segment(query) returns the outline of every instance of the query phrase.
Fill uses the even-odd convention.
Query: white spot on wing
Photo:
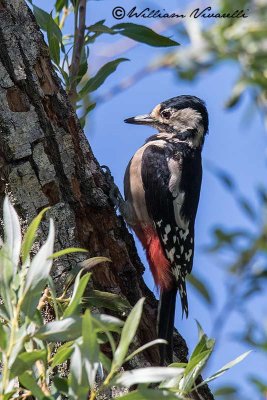
[[[188,227],[185,231],[181,230],[179,231],[180,237],[182,240],[186,240],[186,239],[189,234],[189,230]]]
[[[168,225],[166,225],[165,229],[165,233],[168,234],[171,232],[171,227],[168,223]]]
[[[191,260],[192,254],[192,249],[191,249],[187,252],[189,253],[185,253],[185,260],[189,262]]]
[[[175,248],[173,247],[170,251],[166,251],[167,256],[171,263],[174,261]]]

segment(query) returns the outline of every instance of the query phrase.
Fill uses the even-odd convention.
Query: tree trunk
[[[31,12],[23,0],[0,0],[0,130],[1,134],[0,151],[0,187],[1,203],[6,191],[12,194],[17,211],[24,221],[30,221],[43,207],[52,206],[48,214],[56,221],[56,249],[76,246],[88,248],[90,256],[100,255],[109,257],[112,261],[111,265],[97,266],[93,272],[93,284],[96,289],[120,294],[125,297],[133,306],[141,296],[146,297],[144,314],[138,336],[139,343],[144,343],[156,337],[156,323],[157,301],[142,279],[144,268],[137,254],[133,239],[127,230],[123,220],[115,214],[108,197],[109,188],[104,175],[88,144],[75,113],[72,108],[51,63],[47,46]],[[53,274],[57,288],[61,287],[67,275],[84,257],[79,253],[58,262],[54,265]],[[137,366],[152,365],[158,364],[158,350],[154,347],[138,358]],[[184,340],[176,331],[175,336],[175,350],[178,360],[186,361],[188,349]],[[206,399],[214,398],[205,387],[202,395]],[[42,224],[42,233],[47,234],[48,220]]]

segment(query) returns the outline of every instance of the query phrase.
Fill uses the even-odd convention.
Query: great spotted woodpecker
[[[181,297],[182,312],[188,317],[188,306],[185,277],[192,269],[194,250],[194,227],[200,192],[202,176],[201,152],[206,134],[208,130],[208,114],[204,102],[195,96],[182,95],[170,99],[161,103],[154,108],[151,113],[126,119],[125,123],[148,125],[156,128],[158,132],[147,139],[144,145],[138,149],[128,164],[124,180],[125,202],[123,208],[123,213],[127,222],[134,231],[144,247],[151,270],[156,284],[160,290],[160,299],[158,317],[158,337],[168,340],[168,346],[161,346],[161,363],[172,360],[172,343],[177,289]]]

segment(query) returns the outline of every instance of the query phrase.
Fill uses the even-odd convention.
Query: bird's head
[[[195,96],[181,95],[165,101],[157,105],[149,114],[139,115],[125,120],[126,123],[148,125],[156,128],[157,130],[170,138],[185,142],[191,147],[197,148],[203,146],[205,135],[208,131],[208,113],[204,102]]]

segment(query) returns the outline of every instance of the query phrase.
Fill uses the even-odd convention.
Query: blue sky
[[[202,75],[192,83],[178,80],[173,71],[165,70],[150,75],[127,90],[114,97],[109,101],[99,105],[91,114],[86,125],[85,131],[93,151],[99,162],[109,166],[119,187],[122,189],[123,177],[127,163],[138,147],[142,145],[147,137],[153,133],[152,128],[124,124],[123,120],[128,117],[148,112],[157,104],[171,97],[183,94],[193,94],[205,100],[209,112],[210,126],[203,153],[204,165],[204,172],[200,203],[196,223],[196,248],[194,271],[206,281],[215,299],[215,305],[212,309],[207,307],[193,289],[189,286],[188,290],[190,315],[188,320],[181,319],[180,304],[177,301],[176,325],[185,338],[191,350],[197,342],[197,333],[195,318],[199,321],[208,335],[212,332],[214,316],[224,306],[228,276],[225,272],[223,260],[219,255],[211,257],[203,253],[202,248],[210,242],[212,226],[219,225],[231,228],[238,227],[253,227],[240,210],[231,195],[206,167],[208,161],[231,173],[238,184],[240,191],[250,198],[256,205],[255,187],[261,182],[266,182],[266,160],[265,156],[266,138],[262,121],[259,115],[254,113],[249,125],[244,118],[248,111],[249,100],[248,95],[239,107],[227,112],[223,106],[229,96],[233,85],[238,75],[238,66],[233,63],[225,63]],[[249,348],[232,339],[232,333],[239,331],[244,325],[244,319],[234,311],[228,319],[208,368],[204,375],[214,371]],[[142,44],[119,56],[126,56],[131,61],[120,64],[118,69],[97,92],[97,96],[105,93],[124,78],[135,73],[152,60],[164,54],[167,50],[150,47]],[[211,386],[238,382],[247,398],[256,397],[250,392],[251,387],[246,384],[246,375],[258,371],[266,370],[266,360],[258,353],[254,351],[246,360],[231,370]],[[121,1],[88,1],[88,25],[104,18],[109,27],[118,22],[112,18],[112,9],[122,3],[127,10],[136,4],[131,0]],[[93,73],[109,59],[102,55],[111,50],[114,43],[123,40],[119,37],[111,37],[102,35],[90,51],[90,67]],[[250,307],[258,311],[259,317],[266,314],[266,305],[262,298],[256,298]],[[156,293],[151,275],[147,267],[145,274],[146,283]],[[146,6],[161,9],[160,0],[152,2],[142,2],[142,8]],[[177,9],[176,1],[168,0],[165,4],[166,10],[171,11]],[[167,32],[173,35],[173,39],[181,40],[173,28]],[[147,266],[143,251],[138,244],[138,250],[143,262]],[[46,10],[51,11],[53,2],[49,0],[45,5]],[[34,4],[45,7],[40,0]],[[140,0],[135,3],[141,7]],[[143,23],[141,20],[131,22]]]

